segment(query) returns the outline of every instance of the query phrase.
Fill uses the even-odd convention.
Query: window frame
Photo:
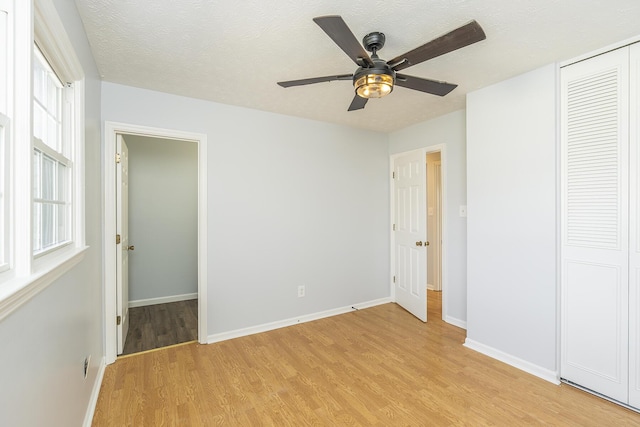
[[[7,77],[8,116],[11,132],[7,133],[7,147],[10,167],[9,176],[10,209],[9,214],[11,239],[8,247],[12,255],[9,269],[0,273],[0,321],[36,295],[80,262],[86,253],[84,222],[84,99],[85,93],[84,72],[52,0],[0,0],[0,8],[7,7],[11,16],[11,38],[8,42],[12,57],[9,65],[11,76]],[[33,156],[35,144],[33,136],[33,78],[34,42],[38,47],[46,60],[63,83],[71,82],[74,86],[73,93],[74,113],[69,125],[73,140],[69,157],[72,163],[69,189],[70,193],[72,217],[69,232],[72,237],[70,242],[46,253],[33,256]]]

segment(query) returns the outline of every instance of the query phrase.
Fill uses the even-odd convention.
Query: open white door
[[[426,288],[427,264],[426,247],[427,243],[426,220],[426,155],[421,149],[397,157],[394,161],[395,248],[396,267],[395,295],[397,303],[424,322],[427,322],[427,297]]]
[[[117,236],[116,253],[116,288],[117,332],[117,354],[122,354],[129,326],[129,319],[128,315],[129,307],[128,296],[129,292],[128,285],[128,254],[129,250],[128,229],[128,150],[122,135],[117,134],[117,145],[116,149],[119,156],[119,162],[117,163],[116,180],[116,232],[119,237],[119,244]]]

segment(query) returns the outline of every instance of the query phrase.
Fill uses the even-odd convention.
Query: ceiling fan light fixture
[[[380,98],[392,92],[394,83],[393,75],[385,74],[365,74],[354,80],[354,85],[357,95],[363,98]]]

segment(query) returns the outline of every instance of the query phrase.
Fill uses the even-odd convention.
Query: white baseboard
[[[431,284],[428,283],[427,286],[427,290],[431,290],[431,291],[435,290],[435,286]]]
[[[186,294],[162,297],[152,298],[147,299],[133,300],[129,301],[129,308],[160,304],[182,301],[194,299],[198,299],[198,292]]]
[[[343,307],[283,320],[231,331],[210,335],[208,337],[208,343],[213,343],[255,334],[290,326],[346,313],[392,302],[390,297],[379,299]]]
[[[465,330],[467,329],[467,326],[466,321],[461,320],[450,316],[445,316],[444,321],[454,326],[461,328]]]
[[[519,358],[473,340],[466,338],[464,346],[514,367],[545,380],[557,385],[560,385],[560,380],[559,372],[546,369]]]
[[[85,415],[85,418],[83,423],[83,427],[91,427],[93,418],[99,395],[105,371],[106,365],[105,357],[102,357],[100,361],[97,374],[94,383]]]

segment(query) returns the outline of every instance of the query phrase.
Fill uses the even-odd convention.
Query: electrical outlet
[[[86,379],[88,374],[91,358],[90,354],[89,356],[88,356],[84,359],[83,370],[84,379]]]
[[[300,285],[299,287],[298,285],[298,297],[304,297],[305,295],[305,287],[304,285]]]

